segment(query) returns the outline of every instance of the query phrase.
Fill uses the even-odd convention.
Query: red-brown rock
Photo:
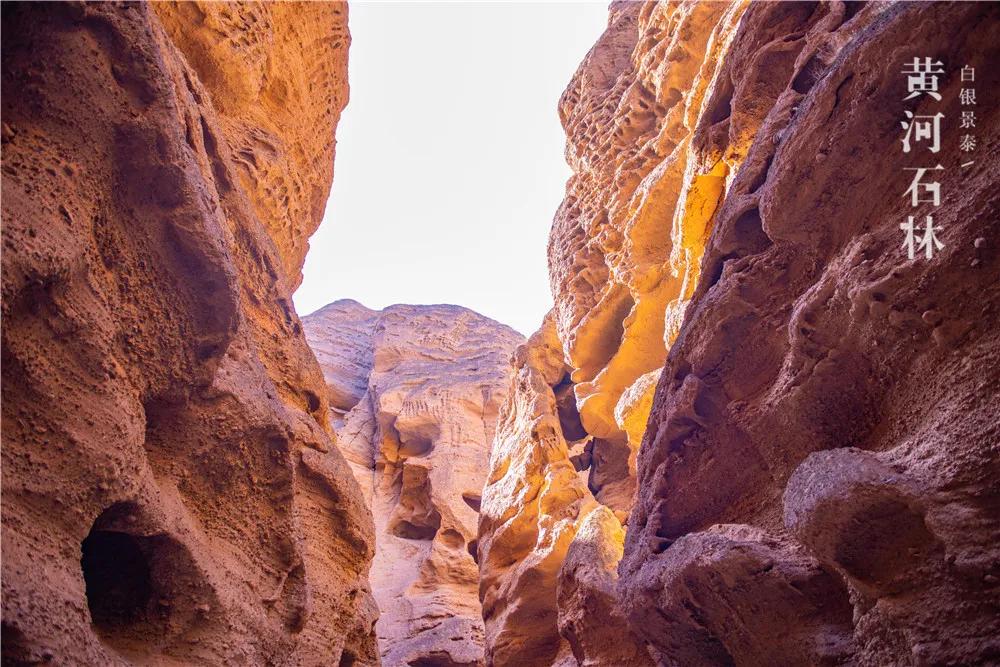
[[[342,5],[192,5],[24,3],[3,6],[3,664],[376,664],[375,609],[366,578],[374,544],[371,518],[344,458],[331,445],[322,377],[290,301],[308,232],[318,224],[329,185],[335,121],[346,96],[346,8]],[[292,229],[274,210],[277,205],[296,215]],[[308,116],[309,132],[285,119]],[[185,23],[186,12],[203,13],[203,22]]]
[[[702,154],[732,144],[737,120],[759,128],[715,215],[699,283],[656,390],[649,426],[638,459],[638,498],[629,525],[619,589],[632,626],[667,664],[706,665],[779,664],[992,664],[1000,653],[1000,532],[997,501],[1000,289],[996,222],[1000,209],[993,148],[966,157],[959,150],[959,69],[976,66],[977,133],[983,147],[995,147],[1000,139],[998,75],[988,64],[1000,56],[1000,14],[996,5],[948,3],[759,5],[748,7],[729,51],[734,88],[729,110],[704,128]],[[938,164],[943,201],[932,213],[944,246],[933,258],[907,259],[900,226],[913,212],[906,192],[914,173],[903,168]],[[905,109],[945,114],[941,153],[902,154],[900,121]],[[944,63],[939,102],[928,97],[908,103],[903,63],[927,55]],[[756,80],[778,94],[763,96],[746,82]],[[764,52],[779,57],[766,70]],[[683,634],[670,630],[668,623],[683,623]],[[853,607],[845,628],[844,600]]]

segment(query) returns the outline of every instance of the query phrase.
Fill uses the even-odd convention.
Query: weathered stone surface
[[[622,663],[580,629],[596,600],[609,621],[623,616],[660,664],[983,664],[997,655],[997,517],[995,492],[997,423],[989,408],[998,398],[997,335],[998,287],[994,229],[998,206],[990,147],[997,141],[996,73],[983,68],[997,56],[998,12],[994,6],[935,3],[613,3],[607,30],[586,58],[559,103],[573,175],[549,237],[549,262],[555,309],[519,363],[518,380],[497,436],[480,524],[482,542],[497,552],[480,563],[489,656],[505,665],[517,654],[535,664]],[[912,167],[939,163],[945,202],[934,214],[945,248],[935,259],[908,261],[900,246]],[[597,542],[579,542],[586,517],[596,517],[595,500],[628,524],[617,605],[605,579],[579,567],[575,553],[599,553],[614,561],[613,530],[587,530]],[[959,68],[977,65],[979,149],[973,165],[959,168]],[[946,114],[942,153],[903,155],[898,144],[903,110]],[[929,55],[946,63],[940,107],[923,100],[907,103],[903,62]],[[815,459],[809,453],[848,447],[876,453]]]
[[[3,177],[3,651],[5,664],[375,664],[374,607],[366,577],[373,549],[371,517],[343,457],[331,447],[322,377],[290,302],[307,234],[318,224],[329,185],[335,121],[346,96],[346,8],[341,5],[189,5],[27,3],[3,5]]]
[[[490,459],[490,476],[483,492],[483,504],[479,520],[480,592],[486,631],[487,664],[537,666],[574,663],[600,643],[579,635],[603,623],[602,632],[619,635],[620,642],[607,656],[632,654],[623,617],[604,607],[598,615],[589,616],[582,609],[563,618],[557,597],[557,586],[566,598],[585,604],[605,604],[610,574],[621,552],[621,524],[611,511],[601,508],[588,488],[587,474],[576,472],[591,457],[581,440],[571,450],[564,436],[564,429],[581,430],[575,411],[556,399],[567,373],[553,320],[547,317],[542,329],[517,350],[514,357],[515,375],[511,396],[502,411]],[[583,543],[576,547],[577,558],[567,562],[567,555],[584,523]],[[595,550],[604,560],[588,565],[580,562]],[[588,656],[588,664],[600,664],[601,653]],[[598,545],[591,542],[607,538],[620,540]],[[603,514],[587,523],[589,517],[602,510]],[[565,561],[572,570],[561,574]]]
[[[370,578],[381,612],[377,627],[383,663],[388,666],[421,665],[480,665],[483,661],[483,626],[477,588],[476,550],[477,516],[499,409],[507,397],[511,379],[510,355],[523,338],[512,329],[458,306],[393,306],[380,312],[370,310],[352,301],[337,301],[303,319],[304,328],[328,379],[331,409],[339,442],[367,494],[375,517],[377,550]]]
[[[712,209],[736,154],[702,177],[696,174],[693,129],[716,84],[717,73],[743,6],[723,3],[614,3],[608,29],[585,59],[560,101],[560,112],[567,135],[567,157],[574,171],[565,198],[554,220],[548,249],[557,328],[571,371],[583,425],[594,436],[619,445],[604,463],[613,479],[634,475],[634,467],[623,465],[638,446],[649,407],[636,412],[634,405],[649,401],[650,374],[662,368],[668,342],[675,336],[684,304],[693,290]],[[627,511],[630,499],[612,504]]]
[[[596,504],[583,481],[578,477],[561,429],[553,387],[559,384],[565,373],[561,349],[552,320],[547,318],[543,328],[517,349],[514,360],[516,374],[510,398],[504,406],[490,456],[488,481],[484,488],[478,528],[479,542],[480,596],[486,633],[486,656],[488,665],[514,664],[515,659],[528,667],[553,664],[560,647],[555,593],[558,573],[579,519]]]
[[[655,664],[639,640],[626,629],[626,621],[620,610],[617,594],[617,566],[621,558],[624,541],[624,529],[611,509],[600,505],[587,514],[580,523],[567,552],[560,572],[557,591],[559,633],[570,643],[575,664],[585,667],[602,667],[607,664],[638,667]]]
[[[1000,574],[997,429],[1000,287],[996,237],[1000,198],[996,187],[995,152],[976,153],[973,166],[959,167],[960,67],[976,65],[977,131],[982,146],[996,146],[1000,129],[996,70],[984,65],[1000,56],[1000,12],[996,5],[933,3],[800,5],[760,3],[746,8],[723,62],[733,95],[698,121],[696,173],[707,173],[737,145],[745,156],[715,206],[699,282],[659,382],[638,463],[638,498],[629,522],[619,588],[630,622],[666,664],[755,664],[766,651],[772,664],[851,662],[865,665],[990,664],[1000,652]],[[939,164],[943,205],[918,209],[933,216],[944,246],[932,259],[907,260],[899,226],[913,211],[905,194],[913,175],[904,168]],[[722,596],[723,605],[701,601],[720,595],[712,582],[737,566],[727,554],[765,553],[742,538],[718,547],[720,524],[740,524],[780,546],[767,548],[767,571]],[[901,152],[902,111],[945,114],[941,153]],[[945,64],[938,102],[926,96],[908,102],[903,63],[927,55]],[[800,571],[817,572],[810,575],[832,602],[796,614],[815,621],[797,625],[780,619],[808,600],[784,598],[785,580],[802,589]],[[677,604],[687,596],[698,601],[697,614],[684,618]],[[839,600],[852,603],[846,644]],[[688,626],[682,635],[656,626],[665,618]],[[771,638],[756,647],[733,629]]]
[[[496,443],[483,505],[496,509],[480,518],[481,540],[517,543],[491,562],[480,562],[485,614],[496,607],[497,618],[486,617],[487,637],[497,664],[508,664],[517,651],[542,665],[564,657],[569,643],[570,658],[589,664],[612,664],[629,656],[644,662],[647,653],[626,630],[623,616],[607,593],[609,582],[575,563],[562,564],[585,517],[599,502],[614,512],[592,515],[601,519],[574,552],[620,553],[613,541],[599,546],[587,543],[619,536],[635,495],[635,460],[668,344],[675,336],[686,299],[692,294],[711,215],[728,173],[742,158],[735,150],[704,176],[695,170],[698,153],[694,140],[698,119],[714,101],[724,56],[744,8],[743,3],[612,3],[607,30],[584,60],[560,101],[560,114],[567,133],[567,157],[574,171],[549,237],[549,265],[555,308],[536,340],[534,359],[522,364],[517,385]],[[544,503],[533,502],[540,479],[560,488]],[[593,639],[587,629],[599,636],[617,635],[617,644]],[[563,471],[568,464],[581,471],[571,480]],[[584,605],[597,603],[602,612],[592,615]],[[565,397],[571,391],[576,400],[571,410]],[[518,615],[540,618],[526,624]],[[565,593],[557,600],[556,582]]]
[[[172,40],[211,97],[223,135],[232,156],[233,172],[257,211],[277,249],[291,290],[298,288],[309,239],[322,220],[333,176],[335,139],[332,133],[348,100],[347,51],[350,43],[346,3],[283,2],[273,3],[182,1],[157,2],[152,5]]]

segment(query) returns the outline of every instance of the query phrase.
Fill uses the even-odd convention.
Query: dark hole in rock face
[[[141,644],[153,651],[191,630],[203,638],[215,622],[210,612],[219,605],[213,590],[183,544],[165,531],[136,504],[122,501],[107,508],[95,521],[87,537],[82,541],[80,563],[85,586],[85,594],[94,630],[109,647],[132,654]]]
[[[460,548],[465,545],[465,538],[457,531],[453,529],[447,529],[440,532],[440,541],[448,547],[455,549]]]
[[[114,633],[124,628],[146,620],[153,591],[149,562],[136,537],[121,532],[93,530],[83,542],[81,563],[86,586],[87,601],[94,624],[101,632]]]
[[[481,496],[467,492],[462,494],[463,501],[473,510],[478,513],[481,511]]]
[[[413,435],[401,436],[400,441],[399,455],[403,457],[417,457],[424,456],[432,450],[433,446],[433,440]]]
[[[556,400],[557,411],[564,438],[568,441],[575,441],[586,437],[587,433],[582,424],[576,403],[574,385],[567,374],[560,383],[553,389]]]
[[[474,561],[477,565],[479,564],[478,549],[478,539],[474,539],[468,543],[467,548]]]
[[[356,657],[354,653],[350,651],[345,649],[343,651],[338,664],[338,667],[352,667],[356,662]]]
[[[440,526],[440,517],[436,516],[437,520],[427,524],[419,524],[411,522],[407,520],[401,520],[390,528],[391,533],[399,537],[416,540],[432,540],[436,534]]]
[[[847,0],[845,3],[845,8],[844,23],[851,19],[864,8],[865,4],[864,0]]]
[[[801,94],[807,93],[824,74],[827,68],[826,64],[821,61],[818,57],[812,56],[805,64],[794,78],[791,84],[792,89]]]
[[[742,214],[734,223],[734,229],[736,237],[745,254],[755,254],[761,252],[771,246],[772,242],[763,229],[762,219],[757,208],[753,208]]]
[[[708,124],[713,125],[729,118],[732,112],[732,101],[735,90],[735,88],[731,80],[727,77],[719,82],[719,87],[711,102],[712,106],[711,111],[708,115]]]
[[[399,479],[399,501],[390,517],[388,527],[389,532],[404,539],[432,540],[441,526],[441,514],[434,505],[428,469],[422,466],[404,464]]]
[[[309,412],[312,413],[317,411],[321,408],[321,403],[319,398],[316,394],[311,391],[304,391],[304,395],[306,399]]]

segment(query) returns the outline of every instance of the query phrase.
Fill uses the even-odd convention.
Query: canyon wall
[[[5,3],[2,10],[3,332],[3,655],[5,664],[378,664],[374,625],[377,612],[366,578],[374,548],[372,519],[346,461],[332,444],[323,378],[291,303],[309,233],[319,224],[332,175],[335,124],[346,101],[347,13],[344,4],[158,4]]]
[[[631,622],[661,660],[689,664],[915,664],[990,664],[1000,656],[1000,501],[998,494],[1000,370],[997,150],[1000,138],[999,75],[991,65],[1000,55],[1000,6],[991,4],[909,3],[892,5],[821,5],[807,18],[804,7],[749,8],[730,53],[739,54],[751,27],[804,15],[772,49],[792,49],[763,71],[779,92],[773,104],[754,103],[752,114],[760,128],[715,214],[700,281],[658,385],[638,465],[638,493],[621,568],[623,603]],[[917,114],[944,113],[940,151],[936,155],[922,142],[907,156],[902,149],[904,110]],[[932,257],[907,258],[900,225],[916,214],[932,216],[943,247]],[[929,56],[943,64],[938,96],[909,95],[903,64]],[[908,191],[916,168],[937,166],[942,200],[913,209]],[[976,152],[960,152],[961,125],[960,88],[976,89]],[[743,84],[736,80],[731,119],[742,107]],[[960,69],[975,67],[975,82],[961,81]]]
[[[581,65],[559,103],[573,175],[550,233],[549,257],[555,307],[540,331],[517,353],[513,394],[502,410],[480,517],[480,568],[488,663],[537,665],[986,664],[996,658],[1000,613],[997,476],[998,322],[996,71],[1000,18],[993,3],[612,3],[608,28]],[[915,210],[933,216],[944,248],[932,259],[907,257],[900,227],[913,212],[907,191],[916,168],[939,164],[943,203]],[[903,111],[945,114],[940,153],[901,153]],[[977,152],[960,153],[959,69],[976,66]],[[927,55],[944,63],[939,102],[926,95],[909,100],[904,64]]]
[[[482,665],[484,638],[477,584],[477,515],[499,408],[506,401],[511,381],[510,357],[522,337],[511,329],[459,306],[394,306],[375,312],[351,300],[333,302],[302,320],[306,334],[327,379],[330,412],[338,443],[358,479],[374,515],[376,546],[370,581],[382,614],[376,626],[383,664],[389,667],[414,666],[456,667]]]

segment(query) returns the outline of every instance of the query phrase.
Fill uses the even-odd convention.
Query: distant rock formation
[[[344,4],[127,3],[4,3],[2,56],[3,228],[2,456],[3,472],[3,664],[109,665],[138,664],[352,665],[378,663],[373,625],[377,613],[366,579],[374,548],[371,516],[347,464],[331,442],[323,381],[291,303],[309,233],[319,224],[331,181],[335,125],[346,99],[347,15]]]
[[[555,308],[541,329],[517,354],[514,390],[502,413],[480,517],[480,563],[488,664],[529,665],[986,664],[998,654],[1000,558],[995,483],[998,471],[996,405],[1000,396],[996,165],[995,150],[987,148],[959,167],[959,69],[976,65],[978,146],[998,145],[997,71],[1000,12],[995,4],[903,3],[613,2],[607,29],[574,76],[559,105],[573,174],[550,233],[549,262]],[[907,91],[903,63],[926,55],[946,64],[940,109],[948,119],[940,153],[925,165],[901,155],[898,135]],[[900,246],[913,167],[940,163],[945,204],[933,211],[945,248],[932,260],[909,260]]]
[[[377,549],[370,578],[381,612],[377,627],[383,664],[389,667],[413,665],[460,666],[483,664],[483,627],[477,587],[477,515],[499,408],[506,401],[510,384],[510,356],[522,337],[510,328],[461,307],[396,305],[381,311],[369,310],[352,300],[334,302],[302,320],[306,334],[327,379],[329,403],[338,445],[348,459],[374,513]]]

